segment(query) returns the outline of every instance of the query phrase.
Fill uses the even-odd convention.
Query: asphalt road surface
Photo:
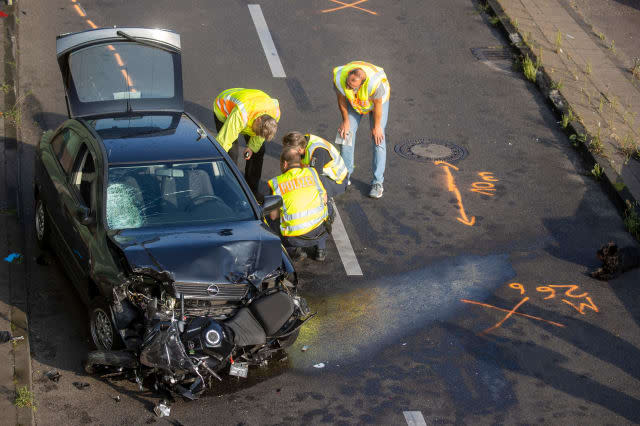
[[[594,251],[609,240],[633,244],[611,202],[574,151],[536,88],[510,69],[509,61],[483,62],[474,58],[471,48],[500,49],[508,44],[471,0],[344,0],[272,1],[139,0],[20,0],[20,87],[28,95],[22,119],[21,173],[23,218],[26,225],[30,323],[38,424],[354,424],[513,423],[614,424],[640,422],[640,347],[638,291],[639,269],[606,284],[592,279],[585,272],[598,266]],[[366,60],[385,68],[392,88],[387,140],[387,168],[382,199],[367,198],[371,176],[371,145],[365,120],[358,134],[353,186],[336,203],[362,276],[349,275],[333,242],[325,264],[307,260],[297,265],[304,284],[302,292],[316,314],[285,359],[272,362],[267,369],[251,369],[247,381],[230,378],[196,402],[174,401],[169,418],[157,419],[151,410],[160,397],[126,380],[85,376],[80,364],[90,344],[86,309],[57,264],[38,265],[33,240],[32,151],[43,130],[57,127],[66,117],[62,85],[55,58],[55,35],[88,29],[91,25],[164,27],[181,33],[186,109],[213,130],[212,99],[228,87],[260,88],[280,101],[282,115],[277,141],[268,144],[263,179],[278,174],[279,139],[289,130],[308,131],[332,140],[340,120],[331,80],[332,67],[354,60]],[[450,166],[422,160],[426,145],[437,141],[464,147],[466,157]],[[259,4],[275,49],[266,56],[248,4]],[[393,150],[399,144],[423,141],[412,150],[418,160],[402,157]],[[56,368],[62,375],[59,383],[50,382],[42,373]],[[91,385],[79,391],[72,382],[85,382]]]

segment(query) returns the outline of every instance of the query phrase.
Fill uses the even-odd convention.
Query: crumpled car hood
[[[129,229],[121,231],[111,237],[112,241],[121,249],[134,272],[148,270],[163,274],[168,274],[174,281],[228,283],[249,281],[257,285],[269,274],[282,265],[282,251],[280,239],[269,231],[259,221],[234,224],[225,224],[219,227],[170,229],[166,230]]]

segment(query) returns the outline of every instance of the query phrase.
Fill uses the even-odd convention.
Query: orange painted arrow
[[[434,161],[435,166],[442,165],[447,175],[448,190],[456,195],[458,203],[459,211],[461,217],[456,219],[467,226],[473,226],[475,222],[475,216],[473,216],[469,219],[465,211],[462,201],[461,195],[456,185],[452,174],[450,170],[452,168],[456,170],[460,170],[457,167],[444,161]]]

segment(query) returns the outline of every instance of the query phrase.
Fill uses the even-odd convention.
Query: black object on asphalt
[[[72,383],[77,389],[82,390],[85,388],[90,386],[90,384],[85,382],[74,382]]]
[[[11,333],[8,331],[0,331],[0,343],[4,343],[10,340],[11,338]]]
[[[56,370],[51,370],[47,372],[44,375],[50,380],[57,383],[59,380],[61,376],[61,374]]]

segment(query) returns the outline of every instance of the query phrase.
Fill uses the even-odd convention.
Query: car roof
[[[202,159],[222,158],[221,149],[218,143],[210,136],[201,137],[198,133],[199,126],[186,114],[151,114],[151,115],[110,118],[103,118],[87,120],[88,125],[94,128],[101,138],[107,154],[107,163],[112,164],[134,164]]]

